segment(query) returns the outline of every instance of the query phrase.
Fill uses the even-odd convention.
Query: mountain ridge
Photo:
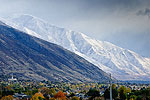
[[[58,27],[51,25],[44,21],[40,19],[33,16],[28,15],[18,15],[7,20],[9,21],[16,25],[17,29],[19,29],[29,34],[45,40],[62,46],[63,47],[73,52],[74,52],[80,56],[85,58],[85,59],[99,67],[101,69],[108,73],[110,73],[115,77],[118,79],[123,80],[150,80],[150,76],[149,78],[150,72],[150,58],[145,58],[141,56],[130,50],[124,49],[117,46],[111,43],[105,41],[101,41],[93,39],[80,32],[77,32]],[[23,22],[22,20],[28,16],[32,19],[28,19],[28,21]]]
[[[48,42],[27,34],[21,31],[15,29],[5,24],[6,25],[0,25],[0,55],[1,53],[0,60],[0,74],[3,75],[9,75],[13,72],[15,74],[17,78],[22,79],[43,80],[59,81],[78,82],[95,82],[108,81],[109,77],[106,73],[99,69],[94,65],[90,63],[81,57],[67,50],[62,47],[55,44],[51,43]]]

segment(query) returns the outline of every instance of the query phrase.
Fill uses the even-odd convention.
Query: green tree
[[[136,100],[137,97],[135,95],[131,95],[130,98],[130,100]]]
[[[142,100],[142,96],[140,95],[138,95],[136,100]]]
[[[34,88],[33,88],[31,92],[32,92],[32,96],[33,95],[38,92],[38,89]]]
[[[98,90],[94,89],[90,89],[87,93],[88,96],[92,96],[91,97],[92,100],[96,97],[100,96],[100,92]]]
[[[74,97],[75,95],[75,93],[72,93],[68,96],[70,97]]]
[[[150,88],[144,88],[140,90],[141,94],[143,100],[150,100],[148,98],[150,95]]]
[[[104,96],[105,100],[108,99],[110,99],[110,90],[108,89],[106,89],[104,93]]]
[[[121,88],[120,86],[118,90],[119,92],[119,96],[121,100],[126,100],[127,98],[127,88],[125,86],[121,86]]]
[[[118,90],[116,88],[112,88],[112,98],[115,99],[118,97]]]
[[[116,89],[116,85],[114,83],[112,86],[112,98],[115,99],[118,97],[118,90]],[[110,99],[110,88],[109,88],[105,90],[104,95],[105,100],[108,99]]]

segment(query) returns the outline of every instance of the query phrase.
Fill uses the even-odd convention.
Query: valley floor
[[[59,82],[43,81],[39,82],[35,81],[12,81],[1,81],[0,84],[0,96],[1,100],[5,100],[9,98],[9,100],[24,100],[28,99],[35,100],[53,100],[57,99],[62,100],[100,100],[109,99],[109,89],[110,85],[107,83],[73,83]],[[113,99],[118,100],[126,100],[124,99],[133,100],[150,100],[150,84],[143,84],[131,83],[123,82],[121,83],[116,83],[112,85],[112,95]]]

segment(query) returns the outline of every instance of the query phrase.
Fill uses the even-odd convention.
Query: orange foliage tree
[[[9,95],[7,96],[5,96],[0,99],[2,100],[13,100],[13,96]]]
[[[6,86],[5,88],[7,91],[12,90],[10,86]]]
[[[66,98],[65,93],[64,93],[61,91],[60,91],[54,95],[54,99],[55,98],[59,100],[66,100]]]

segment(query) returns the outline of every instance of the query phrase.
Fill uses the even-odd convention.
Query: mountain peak
[[[36,17],[28,14],[15,14],[10,17],[8,18],[13,19],[19,19],[22,20],[20,19],[27,20],[38,19],[40,19]]]
[[[10,20],[14,22],[18,22],[20,26],[21,24],[21,23],[25,25],[25,23],[28,23],[33,24],[31,23],[36,24],[40,23],[38,22],[42,23],[46,23],[44,22],[43,21],[43,20],[34,16],[27,14],[17,14],[13,15],[14,16],[7,18]]]

